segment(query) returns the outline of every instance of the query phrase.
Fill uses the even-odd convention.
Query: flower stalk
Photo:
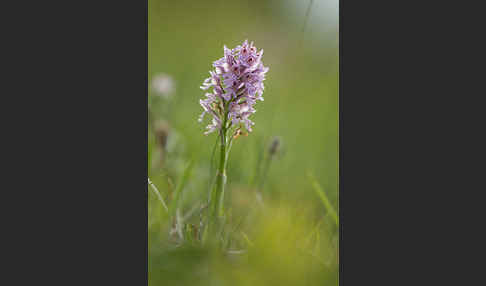
[[[224,56],[213,62],[214,70],[209,72],[211,76],[202,83],[201,90],[213,90],[205,94],[205,98],[199,101],[204,111],[199,118],[200,123],[203,119],[205,114],[209,114],[212,118],[211,122],[206,128],[205,135],[218,131],[220,138],[220,157],[216,175],[215,187],[211,190],[209,206],[210,222],[215,221],[219,224],[224,218],[224,200],[226,180],[226,168],[230,149],[234,139],[243,134],[247,134],[240,131],[244,128],[247,132],[251,132],[254,123],[248,118],[257,111],[254,107],[257,101],[263,101],[264,80],[268,69],[262,63],[263,50],[258,51],[252,43],[245,42],[232,50],[224,46]],[[212,232],[217,229],[210,226]]]
[[[220,158],[216,176],[216,183],[215,188],[213,192],[214,195],[212,199],[212,217],[220,219],[224,216],[224,194],[226,182],[226,168],[228,156],[227,148],[228,146],[227,133],[228,131],[226,127],[226,115],[222,127],[220,131],[220,136],[221,140],[220,145]],[[227,111],[224,112],[227,113]]]

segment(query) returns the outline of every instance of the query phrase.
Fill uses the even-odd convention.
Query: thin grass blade
[[[193,162],[192,161],[187,164],[187,165],[183,172],[183,174],[175,190],[172,201],[170,203],[168,211],[171,216],[174,215],[175,211],[177,208],[179,204],[180,198],[182,197],[182,193],[184,188],[187,183],[190,176],[191,170],[192,170]]]
[[[162,204],[166,211],[168,212],[168,208],[165,202],[160,193],[153,183],[152,183],[150,179],[148,177],[148,183],[158,198],[159,200]]]
[[[311,181],[313,187],[325,207],[332,218],[336,225],[337,226],[339,226],[339,220],[338,216],[336,212],[332,206],[328,198],[320,185],[311,173],[309,173],[308,176]]]

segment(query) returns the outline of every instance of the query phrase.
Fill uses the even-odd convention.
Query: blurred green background
[[[252,133],[235,141],[229,157],[228,170],[227,201],[232,213],[232,221],[243,221],[240,234],[249,238],[235,238],[234,247],[244,250],[244,254],[220,255],[208,247],[184,244],[178,247],[172,246],[168,233],[173,222],[165,213],[155,193],[149,190],[149,285],[337,285],[338,269],[338,227],[330,221],[329,211],[316,192],[313,183],[319,184],[334,209],[338,211],[338,146],[339,142],[338,107],[339,64],[338,41],[338,2],[334,0],[315,0],[308,11],[310,1],[289,0],[247,1],[170,1],[148,0],[148,75],[149,83],[162,73],[171,77],[174,89],[168,96],[159,96],[151,84],[149,88],[150,121],[148,150],[149,160],[149,177],[166,201],[170,202],[173,189],[179,184],[188,161],[193,163],[189,177],[184,185],[180,206],[181,213],[187,213],[207,201],[211,170],[211,154],[216,141],[216,134],[203,135],[208,116],[203,124],[196,121],[202,110],[198,102],[205,94],[198,86],[208,77],[212,62],[223,56],[223,44],[232,49],[246,39],[254,42],[256,47],[265,51],[263,58],[264,65],[270,68],[265,81],[264,101],[256,105],[257,112],[251,118],[255,123]],[[280,149],[270,163],[264,185],[259,188],[270,144],[274,135],[281,139]],[[256,208],[253,198],[256,190],[262,191],[267,210],[247,218],[249,210]],[[199,223],[197,216],[192,218],[194,225]],[[166,142],[161,148],[160,135]],[[314,174],[315,181],[309,178],[308,173]]]

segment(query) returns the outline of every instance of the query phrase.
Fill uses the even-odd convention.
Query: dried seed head
[[[157,139],[157,141],[160,147],[161,147],[164,151],[167,144],[167,140],[169,135],[170,129],[169,124],[164,120],[160,120],[155,123],[155,135]]]
[[[175,90],[175,84],[173,78],[166,74],[162,73],[153,77],[151,84],[152,84],[152,88],[158,96],[164,97],[165,98],[169,98]]]

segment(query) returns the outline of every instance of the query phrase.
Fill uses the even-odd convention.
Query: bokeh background
[[[339,138],[338,105],[339,67],[338,0],[197,1],[181,0],[174,1],[148,0],[148,44],[149,114],[148,175],[168,204],[174,189],[181,183],[185,168],[192,162],[191,171],[184,183],[179,209],[182,214],[193,211],[192,224],[199,225],[198,208],[207,201],[210,181],[213,175],[211,167],[212,152],[216,141],[216,134],[202,135],[207,122],[199,123],[197,119],[202,110],[199,103],[205,92],[198,88],[208,75],[212,62],[223,56],[223,44],[232,49],[246,39],[254,42],[258,49],[264,49],[263,63],[270,68],[265,83],[264,101],[256,105],[257,112],[251,117],[255,123],[252,134],[239,138],[234,144],[229,158],[228,169],[227,202],[230,207],[232,221],[239,228],[231,246],[243,254],[218,254],[209,248],[195,244],[174,247],[168,234],[173,222],[166,214],[156,194],[149,189],[149,285],[338,285],[338,249],[339,231],[316,188],[317,184],[333,208],[338,211],[338,151]],[[252,210],[257,208],[254,198],[257,192],[261,192],[266,209],[255,214]],[[280,143],[278,153],[269,160],[268,148],[276,136]]]

